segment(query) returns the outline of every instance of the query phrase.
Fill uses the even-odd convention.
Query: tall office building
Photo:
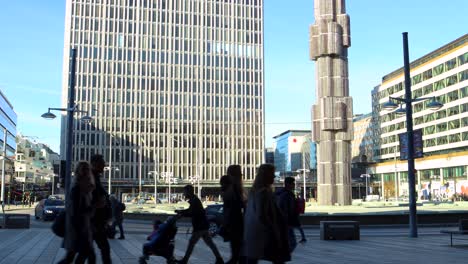
[[[413,98],[434,98],[445,106],[435,112],[428,107],[429,100],[413,103],[413,118],[414,130],[421,130],[424,157],[415,159],[417,188],[420,199],[423,193],[432,193],[432,197],[451,195],[455,193],[468,195],[468,49],[468,34],[467,34],[411,62],[411,88]],[[404,80],[403,67],[384,76],[380,85],[374,88],[372,95],[375,131],[380,136],[375,142],[375,159],[382,161],[371,166],[369,173],[373,174],[374,189],[379,190],[380,194],[386,198],[390,198],[408,195],[408,177],[407,160],[400,161],[400,146],[399,135],[406,132],[406,117],[382,109],[382,104],[388,101],[390,97],[404,97]]]
[[[73,156],[75,161],[89,158],[93,153],[104,153],[106,160],[111,161],[112,187],[135,187],[141,183],[144,189],[153,185],[154,175],[159,175],[160,186],[168,185],[168,175],[177,178],[177,184],[187,184],[190,177],[202,175],[202,186],[218,185],[218,180],[225,172],[228,165],[234,163],[242,165],[247,183],[255,177],[255,167],[262,163],[264,154],[263,17],[263,0],[235,0],[229,1],[203,0],[67,0],[66,13],[63,89],[63,105],[67,98],[69,49],[77,48],[76,81],[76,99],[79,109],[88,111],[95,118],[92,124],[75,123]],[[62,127],[62,154],[65,148],[64,139],[66,127]]]

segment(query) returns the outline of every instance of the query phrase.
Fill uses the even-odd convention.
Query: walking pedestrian
[[[294,192],[295,188],[295,179],[292,177],[286,177],[284,181],[284,188],[283,188],[277,192],[277,204],[280,209],[283,219],[287,223],[288,229],[288,239],[290,252],[294,252],[293,251],[297,245],[297,243],[294,231],[294,227],[300,226],[299,221],[299,216],[296,205],[296,200]]]
[[[86,162],[79,162],[76,169],[74,183],[72,187],[67,201],[65,221],[66,221],[63,245],[67,252],[65,258],[58,262],[59,264],[72,263],[77,253],[79,255],[74,263],[83,263],[92,255],[93,249],[92,242],[93,244],[92,233],[91,218],[94,211],[92,204],[92,192],[95,187],[94,179],[92,177],[90,165]],[[90,259],[88,263],[94,263]]]
[[[111,229],[114,233],[117,225],[119,227],[120,235],[121,236],[117,239],[125,239],[123,228],[123,213],[126,209],[125,204],[116,199],[113,195],[110,198],[112,210],[113,221]]]
[[[184,210],[175,210],[176,213],[186,217],[191,217],[192,219],[193,232],[188,245],[187,250],[183,259],[179,260],[178,263],[188,263],[188,261],[196,243],[201,237],[210,248],[214,254],[216,258],[216,264],[220,264],[224,262],[216,246],[209,235],[208,230],[209,225],[206,216],[205,210],[201,202],[194,192],[194,187],[191,185],[186,185],[184,188],[184,195],[190,205],[188,209]]]
[[[258,260],[266,260],[276,264],[284,263],[291,260],[288,243],[287,228],[280,211],[276,203],[272,188],[274,180],[275,167],[270,164],[261,164],[257,171],[257,174],[252,187],[249,193],[244,220],[244,233],[242,249],[243,255],[247,257],[247,263],[251,264],[258,263]]]
[[[231,251],[231,259],[226,263],[232,264],[239,263],[244,229],[244,218],[243,211],[245,207],[245,195],[242,180],[242,170],[240,165],[230,165],[227,170],[227,175],[228,175],[230,184],[223,196],[223,205],[224,225],[226,237],[226,240],[230,241]]]
[[[95,210],[94,216],[91,220],[94,228],[93,238],[101,252],[102,262],[104,264],[111,264],[110,248],[107,236],[107,232],[109,228],[109,224],[112,219],[112,211],[110,203],[109,196],[102,185],[100,178],[104,170],[106,164],[103,156],[99,154],[96,154],[91,157],[91,162],[92,174],[94,178],[96,186],[95,190],[93,192],[93,198],[92,203]],[[95,261],[96,256],[94,254],[89,258],[93,261]]]
[[[306,203],[305,200],[302,195],[298,195],[300,196],[296,197],[296,210],[298,215],[304,214],[305,212]],[[307,242],[307,240],[303,229],[300,222],[300,218],[295,228],[298,229],[301,235],[301,240],[298,242],[302,244]]]

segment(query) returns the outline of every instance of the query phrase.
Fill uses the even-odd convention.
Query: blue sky
[[[47,143],[55,150],[59,151],[60,122],[43,120],[40,116],[49,107],[61,107],[62,66],[65,0],[24,0],[22,1],[3,1],[0,7],[0,70],[0,88],[12,103],[18,115],[18,131],[25,135],[39,137],[39,141]],[[370,90],[379,83],[382,76],[402,66],[402,32],[409,31],[410,51],[411,61],[467,33],[467,25],[468,3],[464,0],[437,1],[417,0],[347,0],[347,11],[351,18],[352,45],[349,50],[350,92],[354,99],[354,113],[367,113],[371,110]],[[315,72],[314,63],[308,59],[308,26],[313,23],[313,0],[282,1],[278,0],[265,0],[265,82],[266,146],[272,146],[272,137],[288,129],[310,129],[310,109],[315,100]]]

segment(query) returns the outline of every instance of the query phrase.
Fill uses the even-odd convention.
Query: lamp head
[[[398,110],[397,108],[396,112],[395,110],[394,113],[398,116],[402,116],[406,115],[406,109],[403,108],[401,104]]]
[[[81,121],[86,124],[88,124],[92,122],[93,120],[93,118],[88,115],[84,115],[86,116],[81,117]]]
[[[56,115],[52,113],[49,111],[41,115],[41,117],[46,119],[51,120],[56,118]]]
[[[443,104],[435,100],[435,98],[434,98],[427,104],[427,108],[433,111],[437,111],[438,110],[444,106]]]
[[[382,105],[382,108],[387,111],[392,111],[394,110],[399,106],[391,100],[390,100],[386,102]]]

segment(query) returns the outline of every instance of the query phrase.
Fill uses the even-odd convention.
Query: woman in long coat
[[[276,264],[283,263],[291,260],[289,249],[287,231],[287,227],[276,204],[275,198],[272,190],[272,186],[274,179],[275,167],[270,164],[263,164],[259,167],[251,190],[249,194],[244,220],[243,254],[248,259],[248,263],[256,263],[260,260],[266,260]]]
[[[92,192],[95,188],[94,179],[91,173],[91,166],[86,162],[79,162],[75,171],[75,180],[67,201],[66,202],[66,227],[63,245],[67,252],[67,254],[63,260],[59,262],[60,264],[65,263],[72,263],[76,254],[79,254],[74,263],[84,263],[89,256],[93,251],[93,244],[91,220],[94,210],[91,202],[92,198]]]

